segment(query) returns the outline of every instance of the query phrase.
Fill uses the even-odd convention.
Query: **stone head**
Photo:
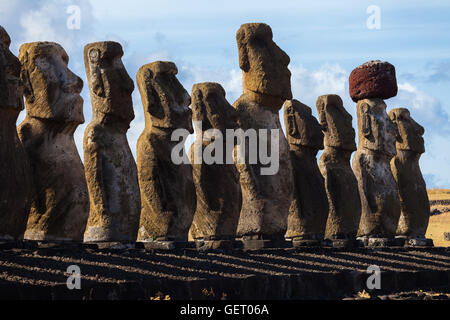
[[[318,113],[321,126],[324,133],[324,145],[326,146],[338,148],[349,151],[353,151],[356,150],[355,135],[355,131],[352,125],[352,117],[346,110],[343,105],[343,100],[337,95],[331,94],[329,95],[322,95],[317,99],[316,106]]]
[[[106,41],[104,42],[97,42],[86,45],[84,49],[84,59],[87,77],[92,101],[93,113],[95,114],[99,113],[111,116],[124,122],[129,124],[134,118],[134,113],[132,99],[132,93],[134,89],[134,85],[133,81],[128,74],[121,59],[123,55],[122,47],[118,42]]]
[[[0,108],[7,109],[11,109],[19,111],[23,110],[23,87],[20,78],[21,65],[18,59],[13,55],[9,49],[9,46],[11,41],[7,32],[0,25]]]
[[[286,101],[284,105],[284,117],[287,139],[289,144],[292,145],[308,147],[317,151],[324,148],[323,143],[324,135],[321,127],[318,121],[312,114],[311,108],[295,99]]]
[[[358,100],[357,109],[358,122],[359,144],[360,147],[391,157],[396,155],[395,143],[397,134],[397,127],[389,118],[386,112],[386,103],[381,99],[364,99],[359,101]]]
[[[272,39],[273,38],[271,27],[263,23],[249,23],[241,26],[236,35],[237,40],[240,66],[243,72],[243,85],[245,90],[278,98],[283,101],[292,99],[291,86],[290,80],[291,74],[288,68],[290,60],[289,56],[281,49],[276,44]]]
[[[193,134],[192,119],[192,112],[189,107],[191,99],[188,93],[179,81],[176,76],[178,72],[176,65],[171,62],[156,61],[152,63],[142,66],[137,73],[137,82],[146,116],[150,116],[152,126],[160,128],[186,129]]]
[[[204,83],[193,84],[192,92],[192,103],[193,117],[194,121],[202,121],[202,130],[207,130],[212,128],[220,130],[224,135],[226,129],[236,129],[237,111],[228,102],[225,97],[226,94],[223,88],[219,83],[208,82]]]
[[[22,65],[22,71],[21,76],[24,87],[24,91],[27,107],[27,115],[34,118],[47,119],[60,122],[69,122],[84,123],[83,108],[83,100],[80,95],[83,85],[83,81],[68,68],[69,57],[65,51],[59,44],[51,42],[34,42],[24,44],[20,47],[19,54],[19,58]]]
[[[390,110],[389,115],[390,119],[396,124],[398,129],[398,133],[396,145],[396,150],[406,150],[421,154],[425,152],[424,141],[423,137],[424,133],[424,128],[420,125],[412,118],[408,109],[404,108],[397,108]]]

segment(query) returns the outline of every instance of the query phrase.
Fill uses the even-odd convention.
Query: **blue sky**
[[[21,43],[46,40],[59,42],[70,55],[69,67],[86,81],[83,93],[85,101],[84,112],[87,124],[91,118],[91,108],[82,55],[84,45],[92,41],[111,40],[119,41],[124,47],[125,54],[123,61],[132,79],[141,65],[157,60],[169,60],[178,64],[180,80],[189,92],[195,82],[215,81],[224,85],[230,104],[239,97],[242,89],[235,37],[235,33],[241,24],[249,22],[265,22],[272,27],[275,41],[291,57],[292,86],[294,97],[312,107],[315,114],[315,101],[319,95],[334,93],[341,96],[348,111],[355,117],[355,106],[348,94],[348,76],[353,68],[369,60],[376,59],[388,61],[396,66],[399,95],[386,101],[389,108],[405,107],[410,109],[413,117],[425,127],[426,152],[421,159],[421,165],[428,187],[450,187],[450,1],[315,1],[289,0],[229,1],[183,0],[147,1],[129,0],[120,2],[100,0],[3,0],[0,4],[0,21],[12,38],[11,50],[17,55]],[[133,94],[136,117],[128,134],[130,145],[134,153],[137,138],[145,125],[138,89]],[[66,25],[69,5],[78,5],[81,10],[80,30],[69,30]],[[371,4],[380,7],[380,30],[368,29],[366,23],[370,15],[366,10]],[[85,124],[79,127],[75,135],[78,148],[82,155],[82,140]],[[25,116],[22,112],[19,121]]]

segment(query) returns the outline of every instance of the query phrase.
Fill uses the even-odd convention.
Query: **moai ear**
[[[91,77],[92,85],[92,89],[95,94],[100,97],[105,97],[105,92],[100,67],[99,65],[100,53],[99,49],[93,48],[88,53],[90,65]]]
[[[322,131],[326,132],[328,128],[327,121],[326,122],[326,117],[325,102],[323,101],[322,100],[319,104],[319,111],[318,113],[319,117],[319,121],[322,128]]]
[[[371,119],[369,114],[370,108],[366,103],[365,103],[361,105],[362,129],[362,132],[363,134],[366,138],[370,136],[372,134],[371,125]]]
[[[294,111],[292,106],[289,106],[286,111],[287,113],[287,123],[288,127],[287,130],[290,136],[294,136],[298,135],[298,130],[295,117]]]
[[[20,75],[20,79],[23,85],[24,89],[24,94],[26,99],[28,103],[34,103],[35,99],[34,91],[31,83],[29,71],[26,68],[29,62],[29,59],[28,52],[26,52],[24,58],[22,62],[22,66]]]
[[[245,36],[244,32],[240,32],[237,37],[238,43],[238,49],[239,61],[240,69],[247,73],[250,68],[250,64],[249,61],[247,44],[243,39]]]

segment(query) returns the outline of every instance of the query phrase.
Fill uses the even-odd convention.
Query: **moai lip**
[[[362,212],[358,235],[360,237],[392,239],[395,235],[400,215],[400,204],[397,186],[391,171],[390,162],[396,153],[395,142],[397,131],[395,124],[390,120],[386,112],[386,105],[382,99],[365,99],[358,101],[357,108],[359,141],[357,150],[352,161],[352,168],[358,182],[358,187],[361,199]]]
[[[227,142],[226,129],[235,129],[236,110],[228,103],[225,97],[225,91],[220,84],[208,82],[194,85],[192,91],[192,100],[193,120],[201,124],[201,128],[197,128],[197,138],[190,151],[193,174],[197,197],[197,205],[190,233],[194,240],[216,241],[221,240],[231,240],[235,238],[241,207],[241,193],[238,174],[235,164],[227,164],[227,156],[232,158],[233,149],[227,150]],[[222,159],[218,159],[218,163],[208,164],[204,161],[195,164],[194,152],[198,151],[208,155],[212,155],[211,148],[222,150],[223,155]],[[213,142],[204,138],[212,128],[221,132],[221,137],[215,137]],[[227,151],[232,154],[227,155]],[[196,146],[200,147],[197,151]]]
[[[397,182],[398,190],[401,206],[401,214],[397,231],[397,235],[415,239],[424,239],[429,222],[430,208],[426,185],[419,166],[419,160],[421,155],[425,152],[423,136],[425,129],[412,118],[408,109],[404,108],[398,108],[390,110],[389,115],[390,119],[397,125],[398,133],[396,145],[397,153],[395,157],[391,160],[391,168],[394,178]]]
[[[392,64],[376,60],[367,62],[353,70],[349,78],[349,84],[350,96],[355,103],[362,99],[373,98],[388,99],[397,95],[398,89],[396,79],[395,68]]]
[[[292,169],[289,157],[289,149],[287,141],[282,131],[278,111],[282,106],[285,100],[292,97],[290,82],[289,59],[288,55],[273,42],[271,29],[268,25],[261,23],[242,24],[236,35],[239,55],[239,64],[243,74],[243,95],[232,105],[238,112],[238,127],[245,131],[249,129],[258,130],[267,130],[268,141],[263,141],[270,146],[271,142],[271,129],[279,133],[278,140],[274,141],[278,149],[278,167],[275,173],[265,175],[261,174],[261,169],[268,166],[261,164],[260,160],[255,164],[251,164],[247,161],[236,165],[240,176],[240,182],[242,194],[242,206],[237,231],[237,238],[244,239],[257,239],[262,240],[283,239],[286,231],[289,208],[292,204],[294,186]],[[248,154],[249,149],[242,150],[237,147],[237,152],[243,151]],[[262,141],[261,137],[257,137],[257,141]]]
[[[127,72],[121,60],[123,53],[121,45],[115,42],[108,41],[93,43],[86,45],[84,51],[84,58],[93,111],[93,118],[86,128],[83,143],[85,167],[85,172],[90,198],[90,211],[84,238],[84,242],[128,242],[136,240],[139,223],[141,203],[136,165],[128,143],[126,133],[131,122],[134,118],[134,114],[131,94],[134,89],[134,84]]]
[[[171,140],[172,133],[178,129],[183,129],[186,134],[193,133],[192,122],[192,113],[188,106],[191,102],[190,96],[175,76],[178,72],[175,63],[159,61],[142,66],[139,70],[137,76],[137,82],[140,92],[145,115],[145,128],[138,140],[137,147],[137,159],[142,205],[138,237],[138,241],[149,242],[156,240],[161,243],[169,241],[184,242],[188,241],[188,232],[191,225],[195,209],[195,189],[192,176],[192,166],[188,163],[175,164],[172,160],[172,150],[180,142]],[[175,248],[176,246],[169,244],[166,249]]]
[[[16,122],[19,114],[23,109],[23,85],[20,79],[21,66],[18,58],[13,55],[9,49],[11,40],[8,34],[4,28],[0,26],[0,135],[0,179],[3,183],[0,183],[0,240],[16,240],[22,238],[26,228],[27,220],[32,199],[32,180],[31,171],[27,155],[18,136],[16,128]]]
[[[21,45],[19,57],[22,64],[22,79],[25,85],[26,110],[27,114],[25,119],[18,128],[18,133],[30,160],[35,188],[35,199],[32,204],[24,237],[28,240],[61,240],[82,241],[89,210],[89,199],[83,166],[74,141],[73,135],[78,125],[84,123],[83,110],[83,100],[80,95],[84,82],[68,68],[68,57],[66,52],[59,44],[51,42],[35,42]]]
[[[289,213],[286,237],[291,239],[295,242],[307,242],[316,241],[318,245],[323,240],[325,231],[328,214],[328,201],[323,179],[318,166],[316,156],[319,150],[323,149],[323,140],[324,136],[320,125],[316,118],[313,116],[310,108],[297,100],[288,100],[284,106],[284,118],[287,137],[289,144],[291,160],[294,174],[295,190],[293,205]]]
[[[322,130],[324,134],[324,141],[325,149],[320,158],[319,163],[320,170],[325,180],[325,187],[328,199],[329,207],[329,211],[325,234],[325,238],[332,240],[355,240],[359,225],[361,214],[361,203],[359,194],[357,181],[350,165],[350,159],[352,152],[356,150],[355,137],[355,131],[352,126],[352,117],[345,109],[341,98],[337,95],[330,94],[321,96],[317,100],[316,105]]]

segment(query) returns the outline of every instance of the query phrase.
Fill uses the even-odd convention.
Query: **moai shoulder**
[[[17,57],[13,55],[9,48],[11,40],[8,34],[4,28],[0,26],[0,160],[1,164],[0,169],[0,210],[0,240],[16,240],[22,238],[26,228],[27,220],[32,199],[32,178],[28,158],[24,149],[19,139],[16,129],[16,122],[19,114],[23,109],[23,85],[20,79],[21,66]]]
[[[325,234],[325,238],[329,239],[333,242],[333,246],[353,246],[358,229],[361,213],[361,205],[356,177],[353,172],[350,165],[350,159],[352,152],[356,150],[355,137],[355,131],[352,125],[352,116],[345,110],[342,100],[338,95],[331,94],[321,96],[317,100],[316,105],[322,130],[324,134],[324,141],[325,149],[320,158],[319,163],[320,170],[325,180],[325,187],[328,199],[329,207],[329,212]]]
[[[285,100],[292,98],[290,79],[291,75],[288,66],[290,61],[289,57],[273,40],[272,30],[268,25],[261,23],[249,23],[241,26],[236,35],[239,57],[239,63],[243,77],[243,94],[233,105],[239,113],[238,126],[244,130],[255,130],[258,134],[253,146],[258,145],[258,141],[270,145],[272,138],[266,139],[259,135],[262,129],[269,137],[274,131],[279,133],[274,142],[278,149],[277,173],[267,175],[261,174],[262,165],[260,161],[254,164],[246,163],[237,164],[243,198],[240,218],[237,231],[237,237],[244,241],[244,245],[250,241],[255,241],[258,246],[278,240],[283,241],[287,226],[287,218],[293,197],[293,185],[292,170],[289,158],[289,148],[285,137],[282,133],[280,120],[278,113]],[[251,151],[247,146],[237,145],[237,152],[247,154]]]
[[[192,101],[193,119],[197,126],[196,140],[191,148],[191,163],[193,163],[193,174],[197,198],[197,204],[193,222],[190,232],[194,240],[203,240],[203,246],[210,247],[225,245],[224,242],[235,238],[241,207],[241,194],[238,173],[234,164],[227,163],[227,159],[233,159],[233,142],[228,146],[226,129],[236,130],[236,120],[237,112],[228,102],[225,97],[225,91],[220,84],[208,82],[194,85],[192,91]],[[194,154],[197,151],[202,153],[203,161],[196,164]],[[212,159],[204,159],[208,156]]]
[[[148,246],[152,245],[159,246],[164,241],[186,242],[188,238],[188,232],[191,225],[195,209],[195,190],[192,175],[192,166],[188,163],[175,163],[173,156],[177,147],[184,153],[184,139],[193,132],[192,121],[192,114],[189,106],[191,102],[190,96],[176,77],[178,71],[176,65],[171,62],[158,61],[142,66],[139,70],[137,76],[137,83],[140,91],[146,122],[145,128],[138,141],[137,150],[137,158],[142,204],[138,241],[146,242]],[[180,130],[183,142],[172,141],[172,135],[176,130]]]
[[[59,44],[51,42],[35,42],[21,45],[19,57],[22,65],[22,79],[25,86],[25,93],[27,112],[26,118],[18,128],[20,138],[30,159],[35,187],[35,200],[32,205],[24,238],[28,240],[65,240],[82,241],[89,211],[89,200],[83,165],[74,142],[73,135],[78,125],[84,123],[83,108],[83,100],[80,95],[84,82],[68,68],[68,55]]]
[[[294,246],[313,245],[320,245],[324,237],[325,230],[328,214],[328,204],[327,197],[324,185],[324,180],[319,170],[316,157],[319,150],[323,149],[323,140],[324,136],[320,124],[312,114],[311,108],[297,100],[290,100],[285,103],[284,118],[287,137],[289,144],[292,165],[294,173],[295,190],[294,199],[294,204],[291,208],[288,219],[288,226],[286,237],[292,239]]]
[[[432,239],[425,239],[425,235],[428,225],[430,213],[430,208],[426,185],[419,166],[419,161],[420,157],[425,151],[423,135],[425,129],[413,119],[408,109],[404,108],[397,108],[390,110],[389,115],[390,119],[397,125],[398,131],[396,146],[397,154],[391,161],[391,168],[398,187],[399,195],[401,206],[401,214],[399,224],[397,230],[397,235],[407,239],[409,245],[432,245]]]
[[[84,242],[110,242],[119,241],[128,242],[136,240],[139,222],[140,209],[141,205],[136,165],[128,143],[126,133],[134,117],[134,113],[131,95],[134,89],[134,84],[127,72],[121,60],[123,53],[121,45],[116,42],[107,41],[87,44],[84,49],[84,60],[89,87],[93,112],[93,118],[86,128],[83,147],[84,151],[85,171],[90,197],[90,213],[84,238]]]
[[[397,92],[394,67],[386,62],[372,61],[366,63],[352,71],[349,81],[350,85],[350,93],[353,100],[357,102],[358,134],[359,142],[357,151],[353,157],[352,168],[358,181],[358,186],[361,198],[362,212],[358,235],[367,245],[385,245],[392,244],[400,215],[400,204],[396,184],[390,166],[390,160],[396,155],[395,142],[397,131],[396,125],[389,119],[386,110],[386,105],[383,100],[394,96]]]

